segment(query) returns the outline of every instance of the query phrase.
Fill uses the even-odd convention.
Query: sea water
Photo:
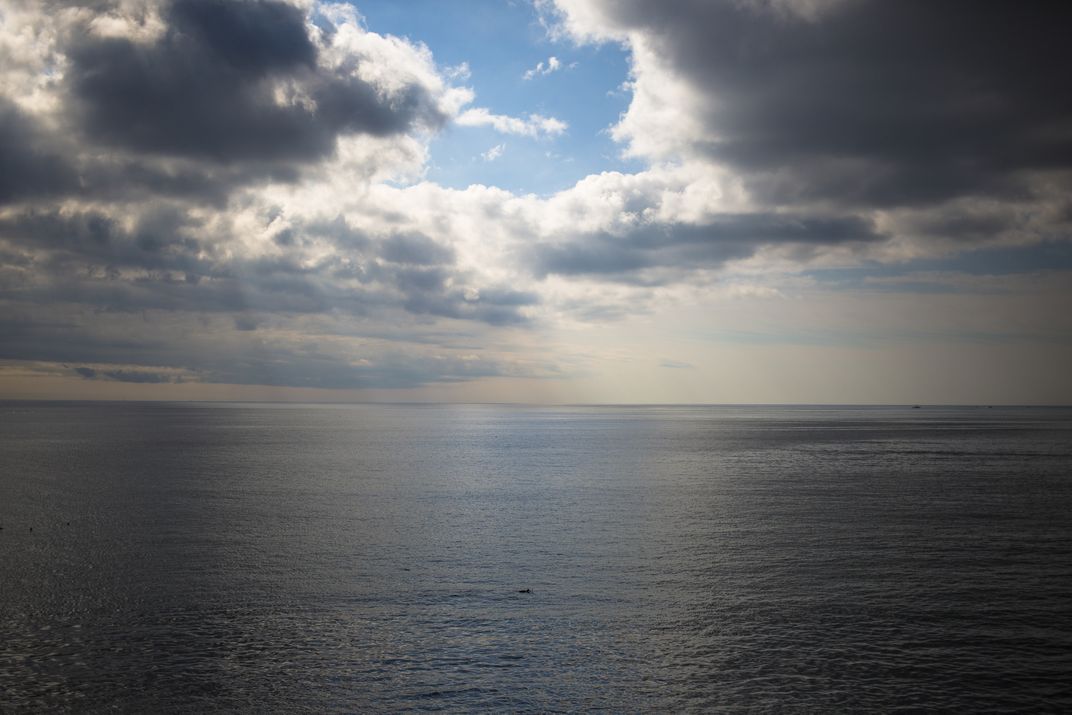
[[[0,403],[0,710],[239,711],[800,711],[928,709],[1046,711],[1072,710],[1072,410],[1050,408],[620,407]]]

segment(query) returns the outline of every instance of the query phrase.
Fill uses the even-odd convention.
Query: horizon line
[[[347,406],[370,405],[394,406],[479,406],[548,407],[835,407],[858,408],[904,408],[913,409],[936,408],[967,408],[984,409],[1007,408],[1072,408],[1072,404],[1062,403],[938,403],[818,402],[588,402],[467,401],[399,400],[277,400],[233,399],[174,399],[112,398],[106,399],[84,398],[8,398],[0,396],[0,403],[50,403],[151,404],[227,404]]]

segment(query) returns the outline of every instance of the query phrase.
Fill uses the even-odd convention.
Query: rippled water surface
[[[0,710],[232,711],[236,710],[387,711],[414,709],[541,711],[881,710],[930,708],[1015,711],[1072,710],[1072,411],[1062,409],[382,406],[0,404]]]

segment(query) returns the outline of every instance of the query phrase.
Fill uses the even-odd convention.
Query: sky
[[[503,0],[322,2],[305,0],[0,0],[0,398],[595,403],[1070,404],[1072,397],[1072,46],[1072,3],[972,0]]]

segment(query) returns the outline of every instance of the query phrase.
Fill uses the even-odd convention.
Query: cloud
[[[1072,10],[1060,4],[1046,5],[1046,12],[1024,12],[1012,4],[960,2],[699,2],[653,4],[636,1],[562,0],[557,3],[567,29],[580,39],[611,38],[628,43],[633,55],[633,102],[613,132],[633,154],[658,158],[675,156],[702,157],[742,173],[755,200],[776,205],[823,201],[859,207],[890,208],[931,204],[969,195],[1005,197],[1031,191],[1028,174],[1069,168],[1072,158],[1069,136],[1072,108],[1056,68],[1072,62],[1072,50],[1060,38],[1060,28],[1072,19]]]
[[[636,226],[620,233],[606,231],[573,235],[561,242],[540,244],[534,250],[533,262],[540,274],[582,275],[601,274],[634,275],[649,269],[673,269],[686,272],[700,268],[716,268],[731,260],[750,257],[759,246],[776,244],[823,245],[852,242],[872,242],[881,238],[866,220],[855,218],[830,219],[825,217],[751,214],[722,214],[715,220],[701,224],[654,223]]]
[[[539,378],[555,375],[553,364],[546,359],[497,348],[493,340],[478,348],[464,343],[475,338],[457,330],[439,336],[417,324],[399,323],[389,332],[377,324],[324,315],[314,320],[276,316],[253,332],[230,329],[224,320],[156,310],[138,318],[109,312],[85,313],[74,307],[51,306],[48,315],[66,317],[61,324],[40,320],[0,321],[0,326],[11,339],[0,345],[0,359],[27,361],[27,355],[41,356],[32,360],[71,365],[70,373],[87,380],[151,384],[176,383],[210,383],[310,387],[325,389],[406,388],[500,376]]]
[[[147,210],[134,222],[101,212],[35,212],[0,221],[0,234],[13,250],[25,252],[32,270],[13,266],[0,274],[0,299],[40,303],[59,301],[85,304],[112,311],[131,312],[147,309],[241,312],[251,309],[299,314],[339,311],[355,315],[401,309],[417,314],[476,320],[496,324],[525,322],[521,309],[539,302],[535,294],[503,290],[459,267],[454,249],[415,231],[372,236],[351,227],[343,218],[327,223],[294,219],[285,224],[263,215],[260,230],[269,242],[260,253],[235,254],[241,224],[258,220],[252,214],[235,223],[235,217],[212,215],[202,219],[166,206]],[[475,280],[480,287],[478,299],[466,298],[466,291]]]
[[[73,191],[78,185],[76,173],[64,158],[49,149],[46,138],[35,129],[33,121],[11,101],[4,97],[0,97],[0,164],[4,167],[0,175],[0,205],[15,200],[60,195]]]
[[[220,0],[178,0],[167,9],[168,31],[148,45],[128,38],[99,37],[87,32],[77,35],[65,49],[70,66],[64,78],[71,96],[76,99],[83,129],[91,140],[121,149],[224,163],[316,160],[333,153],[337,136],[354,132],[382,136],[442,125],[447,118],[437,102],[436,89],[414,79],[391,88],[361,75],[352,64],[333,63],[330,39],[317,48],[307,34],[303,14],[297,8],[277,2],[224,2]]]
[[[511,117],[474,104],[467,64],[441,68],[424,44],[373,32],[352,6],[308,0],[102,0],[94,3],[8,1],[0,18],[0,329],[0,359],[73,364],[64,374],[106,382],[198,381],[326,387],[403,387],[499,377],[553,377],[571,358],[542,342],[562,326],[616,321],[715,298],[744,302],[792,293],[773,284],[824,268],[861,270],[955,256],[983,247],[1053,245],[1072,236],[1070,103],[1053,68],[1070,64],[1059,32],[1069,12],[1056,4],[1026,12],[1010,5],[837,0],[650,3],[559,0],[557,26],[578,41],[620,43],[629,51],[631,100],[610,133],[641,169],[593,174],[550,196],[524,195],[477,184],[456,190],[427,181],[433,137],[453,124],[535,139],[561,137],[568,124],[537,113]],[[553,56],[525,73],[532,78],[567,69]],[[492,162],[506,151],[502,142],[481,155]],[[932,284],[952,273],[918,270]]]
[[[471,69],[468,62],[462,62],[457,65],[444,68],[443,73],[447,78],[454,80],[468,80],[471,76]]]
[[[490,162],[494,161],[502,156],[507,145],[501,143],[492,147],[481,154],[481,156],[485,162]]]
[[[259,325],[258,321],[254,316],[246,315],[239,315],[234,318],[235,330],[246,331],[255,331]]]
[[[541,61],[534,67],[526,71],[523,75],[523,80],[531,80],[538,76],[544,76],[556,72],[564,67],[558,58],[554,56],[550,56],[546,62]]]
[[[441,245],[426,236],[417,234],[413,235],[398,235],[389,237],[381,245],[380,255],[388,262],[414,265],[435,265],[450,264],[454,262],[454,252],[449,248]]]
[[[15,5],[3,18],[2,47],[9,61],[0,74],[0,154],[6,170],[0,178],[0,233],[0,299],[6,316],[40,320],[52,306],[78,306],[121,314],[157,311],[233,314],[232,327],[247,332],[264,324],[256,315],[314,315],[335,311],[352,316],[398,313],[501,325],[525,323],[524,311],[539,301],[533,293],[502,288],[502,281],[459,266],[451,235],[431,235],[376,219],[363,200],[361,185],[422,171],[427,138],[471,99],[471,91],[450,85],[424,46],[367,31],[352,8],[340,5],[204,0],[126,3],[102,1],[92,8],[67,3]],[[9,91],[23,82],[28,91]]]
[[[1072,49],[1057,36],[1072,12],[1058,3],[1028,12],[1004,3],[879,2],[875,0],[762,0],[654,4],[631,0],[557,0],[538,4],[552,33],[582,43],[619,42],[631,55],[630,105],[610,131],[627,155],[650,163],[629,182],[615,179],[593,195],[590,176],[572,193],[585,197],[584,217],[602,216],[602,224],[575,233],[576,240],[552,236],[531,251],[542,271],[628,282],[689,280],[687,255],[700,270],[722,265],[750,271],[802,269],[812,265],[886,264],[952,255],[979,247],[1039,245],[1068,239],[1070,226],[1066,197],[1072,188],[1072,108],[1056,68],[1072,62]],[[729,223],[747,216],[751,229],[775,217],[801,217],[807,225],[867,225],[859,240],[845,240],[837,230],[825,241],[821,230],[795,241],[763,230],[710,240],[703,251],[688,253],[674,237],[677,226],[710,226],[709,236],[721,236]],[[630,187],[639,213],[617,202],[629,221],[603,216],[599,208],[615,183]],[[647,236],[658,226],[664,239],[654,244]]]
[[[464,126],[488,126],[500,133],[531,137],[535,138],[557,136],[565,132],[568,128],[568,124],[562,120],[537,114],[531,114],[525,119],[504,115],[492,114],[487,109],[478,107],[465,110],[456,119],[457,124]]]
[[[131,370],[98,370],[87,367],[75,367],[74,372],[84,379],[91,380],[111,380],[121,382],[148,384],[158,384],[178,382],[182,380],[173,375],[139,369]]]
[[[340,5],[280,2],[276,0],[140,0],[136,2],[101,1],[88,8],[84,3],[14,3],[5,8],[0,35],[0,159],[8,169],[0,179],[0,205],[74,197],[80,200],[141,201],[158,195],[223,205],[235,191],[272,182],[297,182],[355,145],[376,146],[362,157],[361,174],[373,177],[409,172],[425,138],[443,126],[472,99],[472,90],[455,86],[436,66],[425,46],[367,31],[352,8]]]

